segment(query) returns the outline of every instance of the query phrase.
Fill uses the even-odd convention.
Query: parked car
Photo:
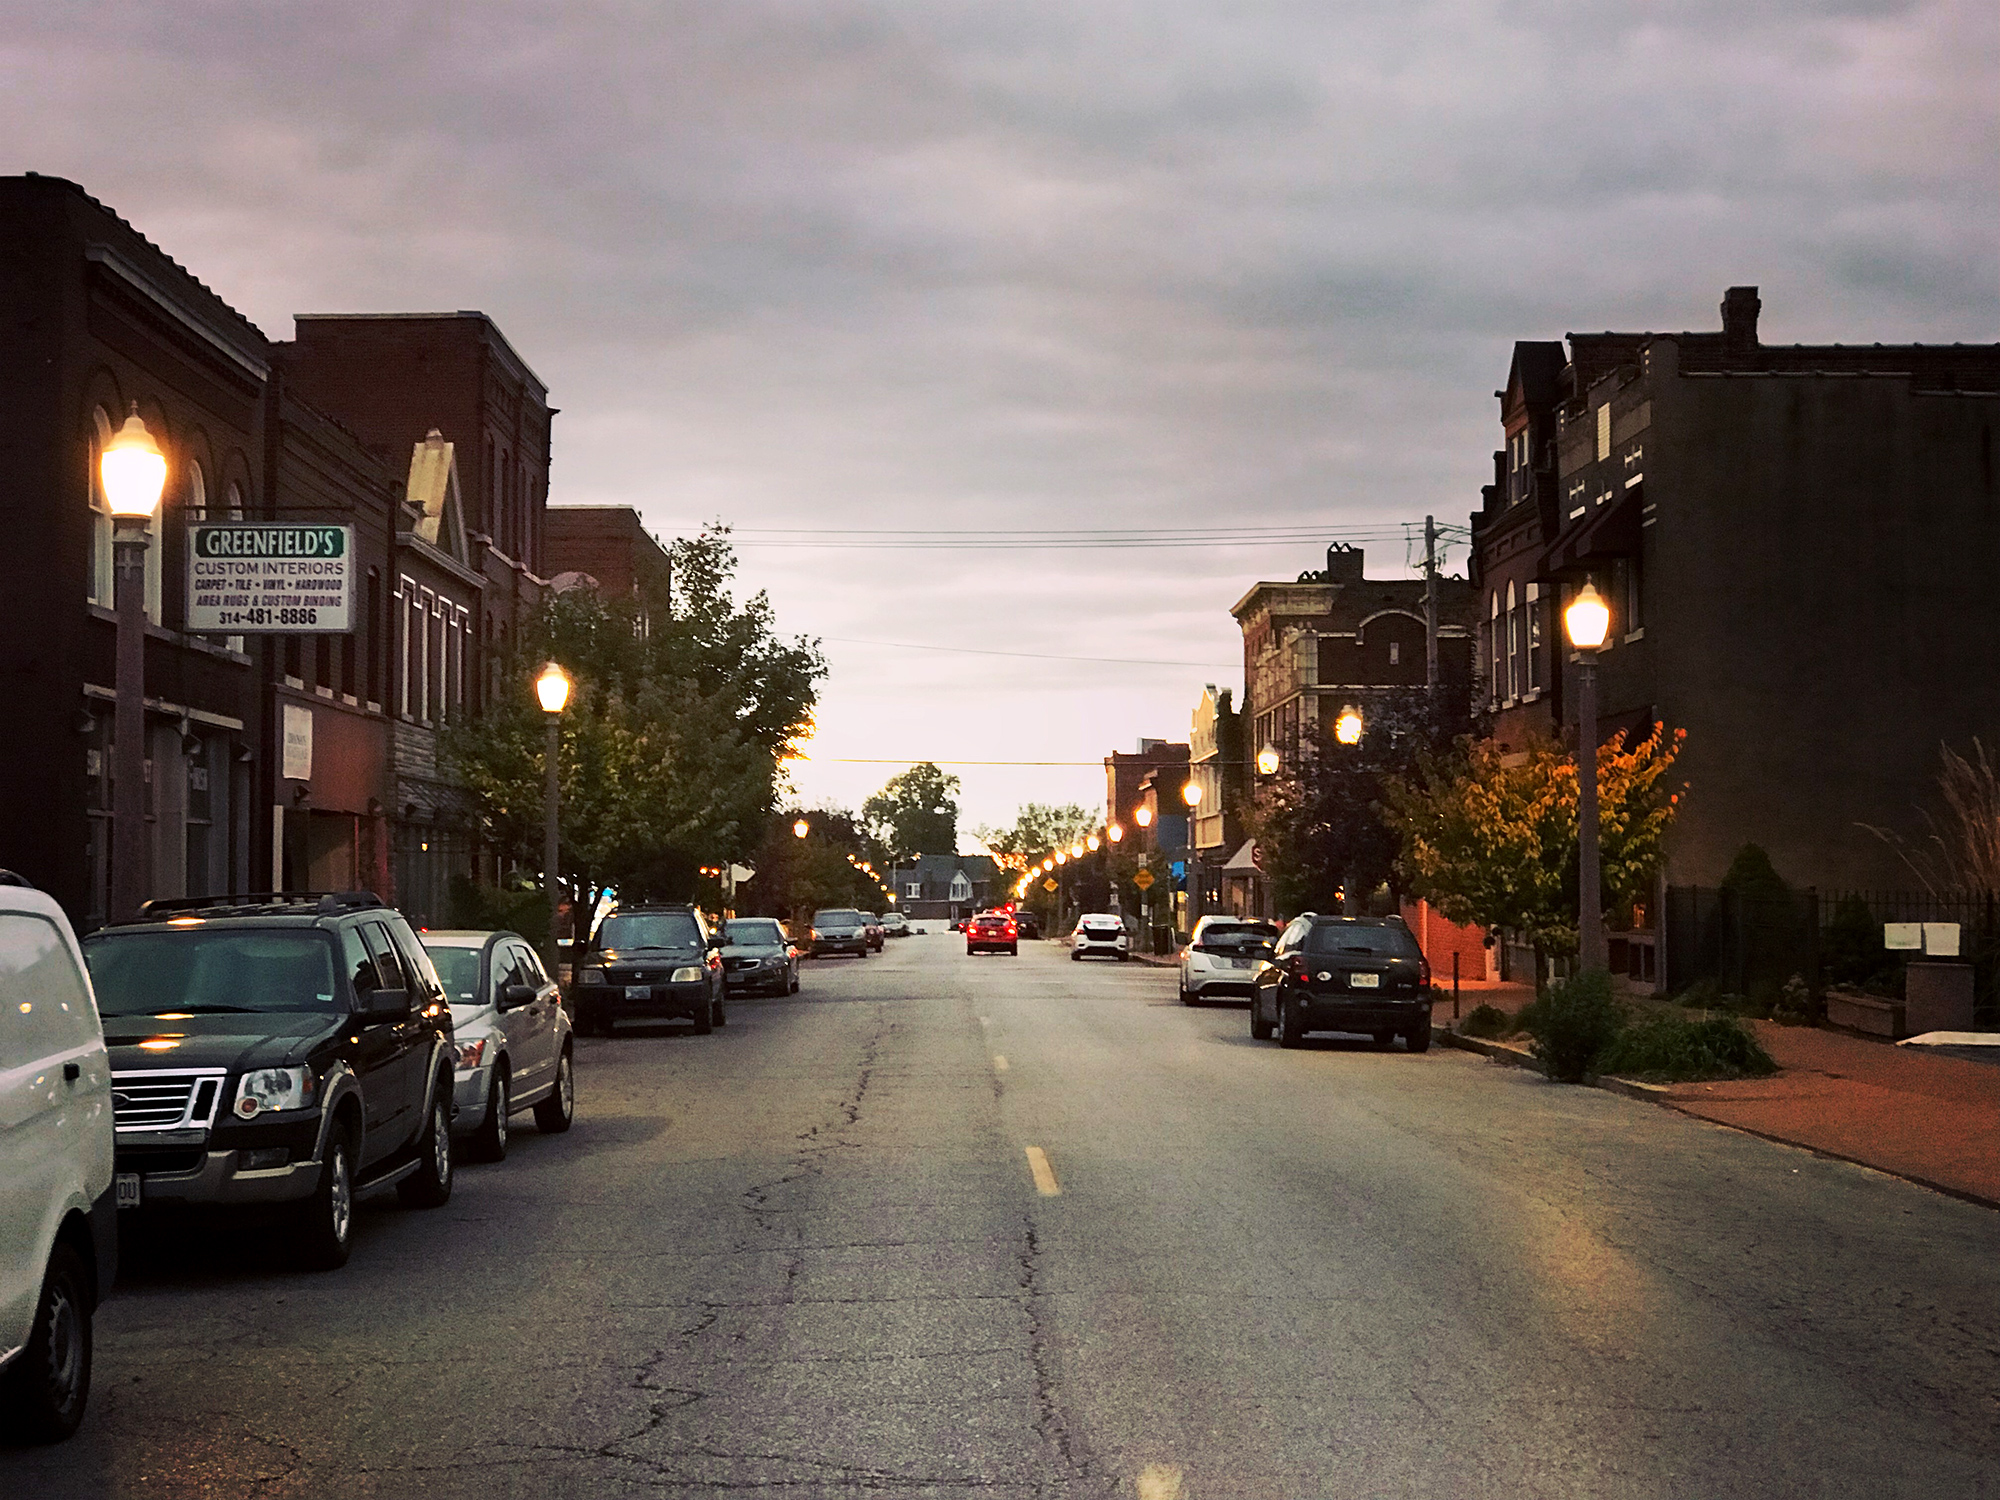
[[[1039,918],[1034,912],[1026,908],[1018,908],[1013,914],[1019,938],[1029,940],[1039,940],[1042,936],[1042,930]]]
[[[773,918],[736,918],[724,922],[722,956],[726,988],[733,992],[763,991],[772,994],[795,994],[800,989],[798,951],[789,941],[781,924]]]
[[[1223,915],[1199,918],[1179,965],[1179,995],[1183,1004],[1193,1005],[1222,996],[1248,998],[1254,994],[1256,972],[1270,956],[1281,929],[1272,923]]]
[[[836,953],[849,953],[865,958],[870,950],[865,921],[861,912],[851,909],[828,909],[814,913],[809,938],[811,956],[817,958]]]
[[[451,1009],[429,955],[401,916],[368,892],[225,897],[147,902],[134,922],[102,927],[82,943],[112,1057],[119,1203],[140,1210],[159,1204],[238,1210],[280,1204],[292,1222],[284,1239],[304,1265],[327,1270],[344,1264],[350,1253],[354,1201],[363,1191],[392,1184],[412,1206],[437,1207],[449,1200],[453,1183],[452,1106],[456,1052]]]
[[[1124,963],[1128,959],[1129,939],[1121,917],[1110,913],[1095,913],[1081,916],[1073,934],[1071,959],[1076,962],[1087,956],[1111,956]]]
[[[114,1181],[114,1133],[111,1067],[83,958],[67,918],[55,900],[0,870],[0,1422],[7,1438],[31,1442],[56,1442],[73,1434],[85,1414],[91,1377],[93,1311],[115,1278],[118,1243]]]
[[[875,913],[861,912],[866,940],[871,951],[881,951],[887,934],[879,916]]]
[[[526,940],[511,932],[447,930],[422,932],[421,939],[443,982],[452,1013],[456,1053],[454,1132],[469,1137],[474,1160],[499,1161],[506,1156],[511,1115],[532,1108],[537,1128],[551,1134],[569,1130],[574,1114],[573,1028],[559,990]]]
[[[912,935],[913,930],[904,914],[899,911],[891,911],[881,915],[881,925],[886,938],[906,937]]]
[[[1293,920],[1281,933],[1270,961],[1257,973],[1250,1015],[1251,1036],[1264,1040],[1276,1033],[1281,1046],[1296,1047],[1310,1031],[1369,1034],[1378,1046],[1386,1046],[1399,1034],[1411,1052],[1427,1051],[1431,1043],[1430,969],[1415,938],[1400,920],[1324,916],[1308,913]]]
[[[984,951],[996,951],[1018,956],[1018,929],[1012,917],[1001,912],[989,912],[971,918],[964,927],[967,955]]]
[[[582,956],[572,993],[576,998],[578,1031],[609,1036],[620,1019],[664,1019],[689,1021],[695,1034],[705,1034],[727,1021],[720,934],[712,932],[701,909],[686,903],[624,906],[602,921]]]

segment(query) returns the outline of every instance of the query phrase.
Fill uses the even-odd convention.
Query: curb
[[[1587,1075],[1584,1085],[1640,1102],[1650,1103],[1682,1115],[1686,1118],[1873,1171],[1976,1206],[2000,1211],[2000,1201],[1968,1190],[1908,1172],[1897,1171],[1874,1162],[1754,1128],[1715,1120],[1681,1108],[1671,1096],[1671,1085],[1650,1084],[1613,1076]],[[1464,1037],[1448,1029],[1439,1029],[1434,1036],[1444,1045],[1488,1057],[1494,1061],[1545,1075],[1543,1067],[1526,1049],[1489,1039]]]

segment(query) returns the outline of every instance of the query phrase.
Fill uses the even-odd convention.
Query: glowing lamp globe
[[[1280,766],[1280,756],[1275,747],[1267,743],[1258,753],[1256,760],[1256,768],[1260,774],[1267,776],[1276,774]]]
[[[124,424],[102,451],[99,467],[102,486],[113,518],[150,522],[158,507],[166,477],[166,458],[148,431],[134,403]]]
[[[1592,584],[1587,581],[1565,611],[1566,628],[1572,645],[1579,649],[1594,650],[1601,647],[1606,637],[1609,623],[1608,606]]]
[[[1106,837],[1114,844],[1120,842],[1124,836],[1123,826],[1114,822],[1106,829]]]
[[[1362,736],[1364,723],[1361,713],[1353,707],[1344,708],[1335,725],[1335,739],[1341,744],[1351,746],[1357,744]]]
[[[1198,808],[1202,800],[1203,790],[1199,784],[1191,781],[1182,786],[1182,798],[1190,810]]]
[[[796,838],[803,840],[810,834],[810,823],[803,817],[797,820],[792,826],[792,830]]]
[[[536,691],[542,710],[551,715],[563,713],[571,693],[571,680],[556,663],[550,662],[544,668],[536,681]]]
[[[1142,806],[1135,810],[1135,821],[1142,829],[1150,826],[1154,816],[1152,807]]]

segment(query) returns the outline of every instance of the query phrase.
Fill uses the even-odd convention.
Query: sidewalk
[[[1768,1079],[1635,1086],[1616,1079],[1617,1092],[1643,1097],[1693,1116],[1880,1170],[1962,1198],[2000,1209],[2000,1067],[1917,1051],[1832,1031],[1755,1020],[1750,1023],[1781,1072]],[[1464,1012],[1481,1001],[1513,1014],[1534,998],[1527,985],[1490,984],[1465,988]],[[1524,1037],[1471,1048],[1515,1054],[1509,1061],[1526,1061]],[[1437,1010],[1437,1024],[1448,1025],[1449,1001]]]

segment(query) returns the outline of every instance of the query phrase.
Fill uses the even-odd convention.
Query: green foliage
[[[449,884],[449,921],[452,926],[477,930],[514,932],[528,939],[541,952],[546,953],[549,922],[547,898],[542,891],[530,885],[500,888],[476,882],[461,874],[454,874]]]
[[[1732,892],[1745,902],[1784,903],[1791,899],[1791,889],[1778,873],[1765,850],[1755,843],[1747,843],[1739,849],[1721,882],[1721,889]]]
[[[723,527],[672,545],[674,596],[644,601],[653,612],[642,628],[640,601],[606,599],[590,589],[574,589],[551,597],[532,629],[524,629],[500,680],[512,684],[475,719],[448,726],[440,749],[472,796],[492,839],[511,860],[538,867],[543,828],[546,721],[530,686],[544,660],[560,662],[576,683],[561,719],[559,752],[561,876],[570,889],[578,928],[587,926],[604,892],[615,887],[624,898],[688,899],[696,893],[699,866],[744,859],[765,836],[782,778],[781,763],[807,734],[824,664],[814,641],[779,639],[770,604],[761,592],[739,607],[729,591],[735,560]]]
[[[926,761],[890,779],[880,791],[861,805],[861,824],[882,848],[893,865],[903,865],[919,854],[953,854],[957,851],[958,779]]]
[[[1539,954],[1576,951],[1577,766],[1568,750],[1543,739],[1511,752],[1492,740],[1465,741],[1450,756],[1422,755],[1415,776],[1394,778],[1385,785],[1386,818],[1402,842],[1396,866],[1409,892],[1428,901],[1450,920],[1519,933]],[[1597,758],[1600,813],[1600,860],[1606,911],[1648,900],[1679,795],[1667,778],[1685,735],[1656,725],[1652,736],[1627,750],[1601,749]]]
[[[1828,984],[1874,986],[1892,982],[1896,965],[1883,944],[1882,926],[1861,897],[1851,894],[1842,899],[1821,935],[1821,970]]]
[[[1479,1038],[1496,1038],[1509,1034],[1512,1019],[1507,1013],[1490,1004],[1482,1003],[1467,1013],[1456,1029],[1462,1035]]]
[[[1772,1008],[1773,1017],[1786,1025],[1809,1025],[1823,1013],[1823,1004],[1814,996],[1802,975],[1795,973],[1782,986]]]
[[[1550,1078],[1564,1082],[1581,1082],[1600,1054],[1621,1031],[1625,1016],[1614,998],[1609,975],[1593,969],[1552,985],[1520,1015],[1521,1023],[1532,1039],[1532,1054],[1543,1063]]]
[[[1655,1082],[1702,1081],[1771,1076],[1778,1068],[1748,1026],[1732,1016],[1713,1016],[1696,1020],[1669,1010],[1624,1027],[1596,1056],[1593,1071]]]
[[[1058,848],[1065,848],[1097,829],[1098,821],[1091,811],[1077,804],[1057,805],[1030,803],[1020,807],[1013,827],[1006,829],[979,828],[975,835],[986,845],[1001,872],[992,889],[996,900],[1011,899],[1013,886],[1023,872]],[[1031,887],[1025,904],[1051,929],[1055,919],[1056,897],[1046,891],[1039,878]],[[1111,852],[1103,856],[1109,880],[1116,881],[1130,873],[1113,846],[1106,846]],[[1131,888],[1126,899],[1136,901],[1137,888]],[[1155,874],[1164,879],[1165,862]]]

